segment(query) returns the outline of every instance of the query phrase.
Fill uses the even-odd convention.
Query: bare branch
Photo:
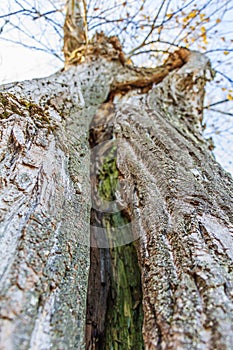
[[[30,12],[32,11],[30,11],[25,9],[21,9],[23,10],[20,10],[13,12],[5,14],[0,16],[0,19],[5,18],[12,17],[10,16],[16,15],[21,13]]]
[[[226,99],[219,101],[205,106],[202,108],[207,109],[208,109],[213,106],[214,106],[228,102],[230,101],[227,99]]]
[[[36,46],[30,45],[20,42],[19,41],[0,37],[0,41],[1,40],[8,42],[25,47],[26,48],[44,52],[48,54],[49,53],[56,57],[57,58],[61,61],[63,62],[63,59],[58,55],[56,51],[51,49],[47,47],[44,48]]]
[[[208,110],[216,112],[224,115],[231,116],[233,117],[233,113],[225,112],[224,111],[212,108],[208,108]]]
[[[232,84],[233,84],[233,80],[225,74],[219,71],[215,70],[216,72],[217,73],[224,77],[226,79]]]

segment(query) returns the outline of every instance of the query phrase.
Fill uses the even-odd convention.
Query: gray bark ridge
[[[123,105],[117,104],[115,135],[118,140],[117,161],[122,180],[126,185],[122,195],[127,203],[131,201],[133,214],[131,222],[135,236],[140,236],[138,247],[138,254],[141,267],[143,291],[144,321],[143,329],[145,345],[145,349],[232,349],[233,339],[233,276],[232,272],[233,252],[233,218],[232,214],[233,204],[233,184],[232,177],[224,171],[209,152],[207,143],[203,139],[200,132],[201,125],[200,109],[202,105],[205,81],[209,66],[208,61],[195,52],[190,61],[179,70],[173,72],[157,86],[143,100],[133,96]]]
[[[89,180],[89,124],[97,108],[106,98],[110,89],[112,71],[117,69],[116,64],[113,68],[109,63],[97,61],[84,67],[71,67],[48,78],[3,85],[0,99],[1,123],[1,185],[0,204],[1,218],[0,233],[1,257],[0,261],[1,333],[1,349],[85,349],[85,331],[86,299],[89,265],[89,239],[91,200]]]

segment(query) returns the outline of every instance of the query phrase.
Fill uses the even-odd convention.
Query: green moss
[[[117,188],[118,180],[118,175],[119,177],[116,161],[116,147],[112,147],[107,156],[105,157],[103,165],[98,175],[99,184],[98,185],[98,191],[100,196],[105,200],[111,201],[116,199],[115,197],[115,193]]]
[[[144,349],[142,334],[143,313],[142,308],[142,300],[141,279],[136,250],[133,242],[119,247],[110,248],[111,264],[111,287],[108,302],[108,309],[106,317],[105,340],[99,349],[120,350],[131,349],[140,350]],[[101,197],[105,200],[112,201],[116,199],[115,194],[117,187],[119,174],[116,161],[116,148],[112,148],[104,160],[103,165],[99,173],[98,180],[98,190]],[[130,228],[129,221],[120,211],[115,213],[104,215],[102,223],[106,229],[110,246],[116,245],[114,240],[117,235],[117,230],[126,230],[125,234],[130,235]]]
[[[104,349],[112,349],[116,350],[135,349],[140,350],[144,349],[142,334],[143,313],[142,308],[142,297],[140,273],[137,259],[136,250],[133,243],[124,246],[111,248],[112,268],[112,272],[111,291],[108,303],[109,303],[106,321],[106,341]]]
[[[38,105],[29,100],[21,99],[17,99],[13,94],[0,92],[0,112],[1,110],[0,118],[5,119],[9,118],[12,114],[16,114],[22,117],[28,116],[28,113],[35,123],[38,128],[46,126],[49,132],[51,130],[53,131],[56,127],[56,125],[52,123],[48,115],[45,110]]]

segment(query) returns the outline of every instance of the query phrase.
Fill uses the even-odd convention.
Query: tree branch
[[[87,15],[86,0],[68,0],[67,4],[66,13],[66,17],[64,25],[64,43],[63,50],[66,62],[74,51],[81,46],[88,43]]]

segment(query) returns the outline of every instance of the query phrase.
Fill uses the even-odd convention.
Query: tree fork
[[[2,120],[1,153],[1,254],[5,254],[1,260],[1,332],[3,349],[84,349],[85,305],[89,264],[90,195],[89,180],[89,149],[87,133],[92,118],[107,99],[114,86],[124,85],[119,90],[124,92],[126,82],[130,89],[151,86],[151,78],[157,71],[122,65],[119,59],[120,48],[100,34],[90,46],[92,54],[86,56],[82,53],[67,61],[66,69],[48,78],[7,85],[3,87],[1,102]],[[232,281],[232,199],[233,193],[232,178],[223,171],[210,154],[206,143],[201,134],[201,125],[204,88],[210,69],[208,60],[201,54],[190,52],[186,61],[171,71],[165,67],[163,80],[146,94],[138,96],[138,89],[114,101],[114,138],[120,141],[117,145],[117,159],[115,163],[107,163],[117,167],[122,188],[120,202],[131,203],[128,214],[134,239],[140,237],[137,252],[141,275],[143,313],[143,337],[146,350],[161,349],[231,349],[233,341],[232,318]],[[106,340],[110,338],[107,331]]]

